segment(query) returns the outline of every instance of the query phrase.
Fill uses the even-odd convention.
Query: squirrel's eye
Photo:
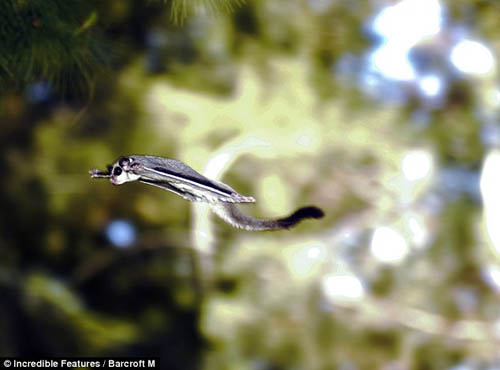
[[[122,169],[119,167],[115,167],[113,171],[113,175],[115,176],[119,176],[122,172]]]
[[[130,163],[130,158],[125,157],[121,158],[118,162],[119,166],[123,167]]]

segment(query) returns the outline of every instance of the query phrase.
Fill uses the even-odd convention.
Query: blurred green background
[[[497,51],[500,46],[500,2],[483,0],[357,0],[207,0],[170,2],[135,0],[85,1],[3,0],[0,4],[0,356],[159,356],[164,369],[372,369],[395,370],[418,369],[500,369],[500,162],[500,97]],[[149,154],[179,159],[210,178],[222,180],[244,195],[253,195],[258,203],[239,207],[245,212],[263,219],[282,216],[310,203],[325,209],[325,219],[305,222],[290,231],[255,233],[236,230],[211,215],[203,204],[191,204],[170,193],[134,182],[117,188],[106,181],[91,181],[88,169],[103,168],[125,154]]]

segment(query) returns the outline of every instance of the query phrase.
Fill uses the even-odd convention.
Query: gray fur
[[[227,185],[218,181],[209,179],[194,170],[182,162],[172,159],[153,156],[130,155],[118,159],[113,166],[108,166],[108,172],[90,170],[91,178],[109,178],[113,184],[118,185],[128,182],[137,181],[164,189],[178,195],[187,200],[192,201],[206,202],[210,204],[212,210],[225,221],[235,227],[250,231],[279,230],[294,226],[302,220],[308,218],[323,218],[323,212],[315,207],[306,207],[300,208],[291,215],[287,217],[275,220],[264,220],[251,217],[240,212],[233,203],[251,203],[256,201],[253,197],[243,196]]]

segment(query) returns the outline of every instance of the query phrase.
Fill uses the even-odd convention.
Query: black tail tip
[[[307,206],[301,208],[297,210],[291,215],[283,219],[277,220],[281,228],[289,228],[294,226],[302,220],[305,219],[318,219],[324,217],[324,212],[320,209],[314,206]]]
[[[307,206],[297,210],[293,215],[293,218],[298,219],[311,218],[318,219],[324,217],[324,213],[320,208],[313,206]]]

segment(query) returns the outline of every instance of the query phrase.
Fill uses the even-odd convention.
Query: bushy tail
[[[264,220],[255,218],[241,213],[235,205],[230,203],[219,203],[217,204],[211,204],[211,207],[214,212],[225,221],[235,227],[251,231],[263,231],[287,229],[296,225],[304,219],[312,218],[317,219],[321,218],[325,215],[322,210],[313,206],[302,207],[289,216],[274,220]]]

